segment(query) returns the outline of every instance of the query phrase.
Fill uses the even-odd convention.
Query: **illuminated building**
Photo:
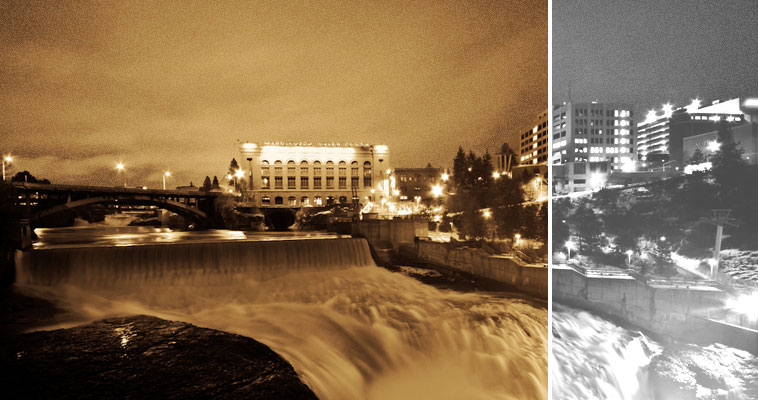
[[[716,123],[724,121],[733,126],[742,124],[746,121],[739,97],[726,101],[713,101],[710,105],[702,106],[700,99],[693,100],[688,106],[677,108],[670,104],[664,104],[660,111],[652,110],[648,112],[644,121],[638,124],[637,134],[638,150],[638,157],[644,169],[661,169],[682,167],[686,162],[682,146],[685,138],[713,131]]]
[[[519,165],[528,165],[547,164],[548,156],[548,111],[540,113],[529,129],[521,133],[520,137],[519,152]]]
[[[443,171],[442,169],[429,166],[425,168],[396,168],[394,171],[397,181],[397,185],[400,191],[399,200],[404,201],[418,201],[419,203],[428,205],[432,204],[435,198],[433,194],[433,187],[438,184],[441,184]]]
[[[252,197],[252,204],[261,207],[282,207],[325,206],[335,204],[352,205],[354,199],[361,205],[382,200],[390,197],[394,179],[389,173],[390,166],[388,147],[383,145],[298,142],[294,143],[269,142],[261,143],[244,142],[238,146],[242,156],[241,167],[247,180],[252,177],[252,189],[248,192]]]
[[[751,165],[758,165],[758,99],[745,99],[738,102],[739,110],[743,113],[738,123],[736,120],[738,116],[733,114],[728,114],[722,118],[729,122],[733,138],[738,147],[742,149],[742,157]],[[718,141],[718,127],[710,123],[711,130],[704,133],[683,137],[681,149],[681,158],[686,169],[696,151],[700,151],[706,160],[710,159],[719,149],[720,145]],[[725,119],[732,115],[731,121]],[[703,114],[694,113],[693,117]]]
[[[587,103],[566,102],[554,107],[552,117],[552,129],[553,135],[551,160],[554,192],[559,194],[589,190],[604,180],[605,175],[611,172],[624,170],[634,165],[634,131],[632,106],[624,104],[591,102]]]

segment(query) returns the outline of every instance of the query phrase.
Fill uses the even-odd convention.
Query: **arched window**
[[[297,200],[295,196],[289,196],[288,199],[288,205],[293,206],[297,206]]]
[[[270,196],[262,196],[261,201],[262,201],[262,205],[270,205],[271,200]]]
[[[291,160],[290,159],[287,163],[287,174],[291,176],[294,176],[296,172],[296,165],[295,161]]]
[[[339,203],[345,205],[343,204],[347,204],[347,197],[345,196],[340,196],[339,199]]]
[[[274,168],[275,175],[280,176],[281,176],[283,171],[282,162],[281,160],[276,160],[274,163],[275,167]]]
[[[309,202],[309,198],[307,196],[303,196],[301,199],[301,206],[306,206],[310,204]]]
[[[275,199],[275,205],[283,205],[283,197],[279,196],[276,196]]]
[[[333,205],[334,203],[334,196],[327,196],[326,201],[326,205],[329,206]]]

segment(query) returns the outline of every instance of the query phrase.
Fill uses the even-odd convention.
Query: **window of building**
[[[279,196],[276,196],[275,199],[275,205],[283,205],[283,197]]]
[[[333,205],[334,203],[334,196],[327,196],[326,199],[326,205],[329,206]]]
[[[319,176],[315,176],[313,179],[313,185],[314,189],[321,189],[322,187],[322,178]]]
[[[270,180],[268,176],[262,176],[261,180],[262,184],[261,188],[264,189],[270,189]]]
[[[347,197],[345,196],[340,196],[339,199],[339,203],[345,205],[343,204],[347,204]]]
[[[300,187],[302,189],[308,189],[309,187],[309,177],[307,176],[301,176],[301,180]]]
[[[323,205],[322,197],[320,196],[314,196],[314,205],[319,206]]]
[[[346,189],[347,187],[346,181],[346,177],[342,176],[340,176],[339,179],[339,189]]]
[[[363,166],[364,176],[364,188],[368,188],[372,187],[372,173],[371,164],[369,161],[365,161]]]
[[[276,176],[275,179],[275,186],[274,184],[275,189],[282,189],[283,187],[283,178],[280,176]]]
[[[261,201],[262,201],[262,205],[270,205],[271,200],[270,196],[262,196]]]
[[[574,164],[574,174],[586,174],[586,164]]]
[[[295,196],[289,196],[288,199],[288,205],[293,206],[297,206],[297,200]]]
[[[334,176],[327,176],[326,179],[326,188],[329,189],[333,189],[334,187]]]
[[[310,204],[309,202],[309,198],[307,196],[303,196],[301,199],[301,204],[302,206],[306,206]]]
[[[359,165],[357,161],[353,161],[351,164],[351,176],[358,176],[359,174]]]
[[[351,179],[351,188],[358,188],[359,186],[359,177],[357,176],[352,176]]]
[[[263,160],[262,162],[261,160],[261,175],[264,176],[268,176],[269,174],[269,163],[267,160]]]
[[[287,164],[288,164],[287,173],[289,175],[295,175],[296,169],[296,164],[293,160],[289,160]]]
[[[274,164],[275,165],[274,169],[275,175],[280,176],[282,175],[283,171],[282,163],[280,160],[276,160]]]
[[[288,189],[296,189],[296,177],[292,176],[288,176]]]
[[[340,161],[339,164],[339,176],[345,176],[347,175],[347,171],[346,166],[347,166],[345,161]]]

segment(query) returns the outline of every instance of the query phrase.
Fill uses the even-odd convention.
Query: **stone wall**
[[[657,283],[631,274],[619,273],[606,275],[581,272],[565,265],[554,265],[552,269],[552,293],[554,301],[575,305],[585,309],[615,316],[655,333],[690,340],[709,342],[718,342],[758,354],[758,331],[714,321],[725,318],[724,306],[726,293],[716,288],[703,285],[689,286],[685,284]]]
[[[434,242],[426,240],[422,240],[417,243],[417,257],[422,260],[507,284],[515,287],[522,291],[546,300],[548,296],[548,268],[543,265],[526,264],[516,257],[491,255],[479,249],[464,247],[451,247],[449,243]]]
[[[428,222],[423,220],[401,219],[395,219],[391,220],[365,220],[352,223],[351,232],[354,235],[358,235],[366,238],[373,247],[378,248],[392,247],[396,252],[403,245],[413,245],[415,237],[428,237]]]

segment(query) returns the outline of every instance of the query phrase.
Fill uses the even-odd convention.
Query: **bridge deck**
[[[57,192],[99,193],[108,194],[150,195],[155,196],[171,196],[194,197],[216,197],[222,193],[217,192],[213,192],[178,190],[146,189],[139,188],[109,187],[77,185],[48,184],[19,182],[15,182],[11,185],[17,189],[34,191]]]

